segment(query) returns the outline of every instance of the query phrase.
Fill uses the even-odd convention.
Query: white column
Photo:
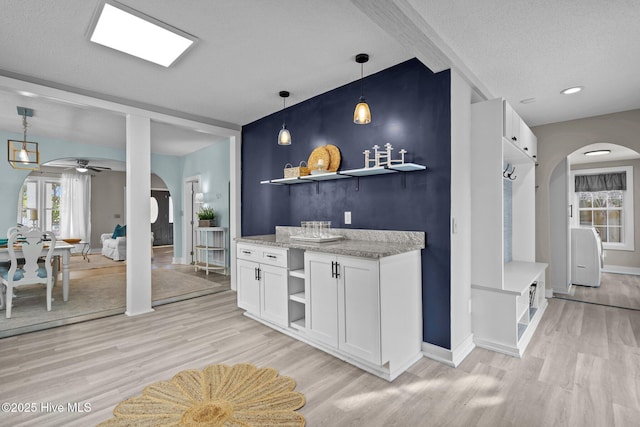
[[[236,265],[236,244],[235,239],[241,236],[241,143],[241,133],[236,131],[235,135],[230,137],[230,207],[230,263],[231,289],[237,290]]]
[[[151,286],[151,241],[150,216],[150,118],[128,114],[126,120],[126,208],[127,242],[127,274],[126,315],[133,316],[153,311],[152,307]]]

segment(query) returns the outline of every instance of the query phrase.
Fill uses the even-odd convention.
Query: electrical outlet
[[[349,211],[345,211],[344,216],[344,223],[347,224],[351,224],[351,212]]]

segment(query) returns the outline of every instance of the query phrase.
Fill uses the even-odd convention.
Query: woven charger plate
[[[327,146],[322,146],[314,149],[310,155],[307,162],[309,169],[314,170],[318,170],[317,163],[321,159],[326,167],[329,167],[331,158],[329,151],[325,147]]]
[[[330,161],[328,171],[332,172],[336,172],[340,166],[341,160],[341,155],[338,147],[334,145],[329,144],[325,146],[330,155]]]

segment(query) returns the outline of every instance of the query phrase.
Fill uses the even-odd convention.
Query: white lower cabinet
[[[288,253],[286,249],[277,249],[263,248],[258,246],[238,245],[237,273],[238,277],[238,306],[245,309],[249,313],[284,327],[288,326]]]
[[[377,259],[338,255],[307,250],[275,248],[239,243],[237,256],[238,306],[246,310],[250,317],[390,381],[394,379],[422,357],[421,268],[419,250]]]
[[[380,363],[380,292],[378,268],[378,261],[306,252],[305,257],[305,271],[307,272],[305,292],[307,296],[306,314],[308,335],[352,355],[374,363]]]

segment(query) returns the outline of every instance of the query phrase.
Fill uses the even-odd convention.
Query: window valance
[[[575,175],[575,192],[592,192],[603,191],[626,190],[626,172],[615,172],[613,173],[609,173],[586,175]]]

